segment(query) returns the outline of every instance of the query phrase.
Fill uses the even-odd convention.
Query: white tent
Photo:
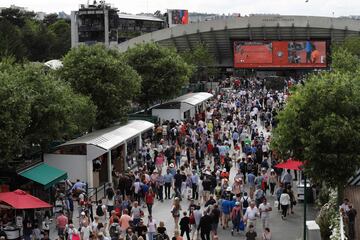
[[[112,159],[112,151],[115,151],[119,147],[123,147],[124,151],[122,153],[124,160],[127,155],[127,145],[132,141],[136,141],[137,149],[142,146],[142,134],[153,129],[154,124],[143,120],[134,120],[123,126],[116,126],[109,128],[96,131],[70,141],[58,146],[53,153],[44,155],[44,161],[49,165],[65,171],[68,173],[69,179],[74,180],[79,179],[88,182],[90,187],[97,186],[93,172],[93,160],[107,153],[107,168],[108,181],[111,182],[112,180],[111,174],[113,165],[116,159]],[[125,163],[123,163],[125,168]]]
[[[157,117],[161,120],[170,120],[172,119],[180,121],[195,117],[199,107],[203,112],[204,104],[208,99],[213,98],[213,95],[209,93],[205,92],[198,92],[196,93],[192,93],[186,94],[168,102],[154,107],[152,110],[152,115]]]
[[[44,63],[44,65],[54,70],[61,69],[59,68],[63,67],[63,63],[59,60],[56,59],[52,60],[51,60]]]

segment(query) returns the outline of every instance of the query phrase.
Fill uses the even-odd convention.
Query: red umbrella
[[[28,209],[45,208],[49,208],[53,207],[49,204],[19,189],[12,192],[8,192],[0,193],[0,202],[10,206],[11,207],[17,209]]]
[[[302,162],[291,158],[286,161],[287,162],[280,163],[274,166],[277,168],[287,169],[294,170],[303,170],[299,168],[303,165],[303,162]]]

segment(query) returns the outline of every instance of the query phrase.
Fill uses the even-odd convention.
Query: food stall
[[[49,208],[53,207],[51,205],[19,189],[12,192],[6,192],[0,193],[0,216],[3,222],[3,231],[7,234],[7,239],[12,240],[17,239],[21,239],[23,235],[23,229],[22,222],[24,214],[24,211],[31,209]]]

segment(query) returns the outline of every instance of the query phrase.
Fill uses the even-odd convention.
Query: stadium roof
[[[119,50],[123,52],[139,43],[152,42],[158,42],[160,45],[176,47],[179,51],[191,50],[200,42],[205,43],[208,47],[210,52],[216,56],[217,66],[233,67],[233,40],[295,40],[318,39],[327,39],[333,42],[340,42],[349,36],[359,36],[360,32],[360,21],[351,19],[323,17],[305,16],[298,16],[256,15],[254,16],[223,19],[193,23],[186,25],[182,25],[157,31],[131,39],[118,45]]]

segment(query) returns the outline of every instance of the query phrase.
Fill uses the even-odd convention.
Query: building
[[[174,47],[180,52],[191,50],[200,42],[205,44],[216,59],[215,67],[228,70],[235,70],[246,63],[246,59],[241,59],[238,49],[243,49],[243,45],[257,44],[262,46],[263,51],[269,50],[269,57],[267,65],[254,65],[248,64],[245,68],[268,70],[281,69],[279,70],[291,69],[310,70],[316,68],[326,68],[331,60],[330,45],[335,42],[341,42],[347,37],[360,35],[360,20],[337,18],[309,16],[256,15],[237,17],[192,23],[185,25],[181,25],[149,33],[119,44],[118,49],[123,52],[139,43],[155,42],[163,46]],[[305,55],[305,44],[310,41],[315,43],[313,49],[320,46],[322,53],[317,63],[313,66],[301,62],[309,59]],[[272,51],[272,46],[281,44],[283,49],[282,51]],[[282,59],[282,65],[272,64],[274,59]],[[301,56],[295,53],[301,48]],[[263,56],[259,56],[253,63],[260,60]],[[237,56],[239,56],[240,62],[235,61]]]
[[[138,15],[126,14],[120,13],[122,14],[118,14],[119,18],[118,23],[118,43],[123,42],[135,37],[148,33],[160,30],[165,28],[165,21],[162,19],[157,17],[146,15]]]
[[[73,48],[81,44],[85,44],[89,45],[99,43],[104,43],[106,46],[117,45],[118,39],[117,32],[118,20],[117,9],[112,7],[104,2],[97,5],[95,1],[93,5],[87,5],[81,4],[79,11],[71,11],[71,44]]]
[[[160,18],[153,16],[144,15],[118,14],[118,10],[101,0],[100,4],[86,5],[82,4],[79,10],[71,12],[71,39],[72,47],[75,47],[81,44],[85,44],[89,45],[99,43],[103,43],[107,46],[115,46],[119,43],[141,35],[162,29],[165,27],[165,21]]]

